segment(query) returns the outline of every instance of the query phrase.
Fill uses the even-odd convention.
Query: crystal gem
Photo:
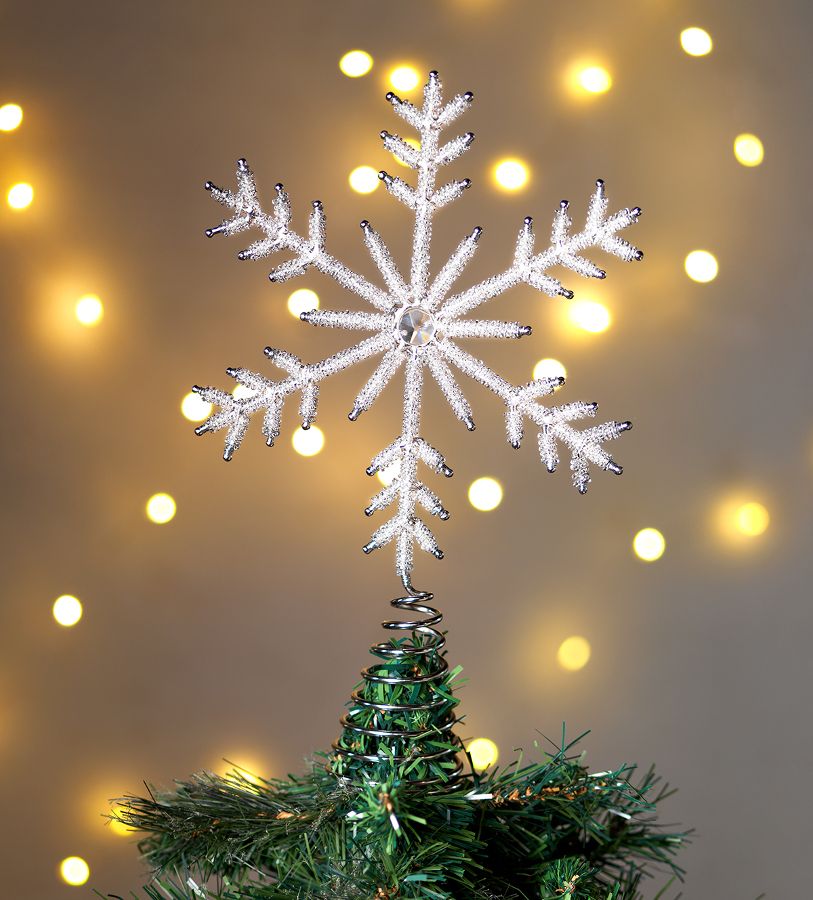
[[[433,339],[436,328],[432,315],[419,307],[412,307],[407,309],[400,315],[397,326],[400,339],[406,344],[417,347],[426,345]]]

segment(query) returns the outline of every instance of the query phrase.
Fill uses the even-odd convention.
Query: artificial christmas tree
[[[459,420],[473,430],[472,412],[451,371],[454,367],[503,399],[508,442],[519,448],[526,420],[537,426],[540,457],[549,472],[557,469],[560,445],[568,449],[573,483],[582,494],[588,489],[590,464],[620,474],[621,470],[601,445],[631,428],[629,422],[610,422],[579,431],[570,423],[596,414],[596,404],[576,402],[547,408],[537,401],[564,383],[562,378],[539,378],[515,387],[457,344],[460,338],[522,338],[532,330],[519,323],[463,317],[517,284],[528,284],[550,295],[573,296],[548,270],[557,265],[591,278],[606,274],[582,254],[593,246],[630,262],[643,255],[617,233],[637,221],[641,210],[625,208],[609,216],[603,182],[597,182],[583,230],[573,233],[566,201],[556,210],[549,247],[535,253],[532,219],[526,218],[520,230],[513,260],[506,270],[455,294],[451,289],[478,247],[482,229],[473,229],[433,278],[429,276],[433,213],[465,192],[468,179],[435,186],[439,169],[464,153],[475,136],[469,132],[442,145],[439,134],[468,108],[473,95],[463,93],[444,105],[438,73],[431,72],[420,108],[389,93],[392,108],[418,132],[419,146],[382,131],[384,146],[419,174],[415,188],[383,171],[380,176],[389,192],[416,213],[410,278],[402,276],[381,238],[367,221],[361,223],[365,242],[386,284],[385,290],[354,273],[325,250],[325,210],[314,201],[306,237],[292,230],[289,199],[279,184],[270,214],[261,207],[252,173],[245,160],[238,161],[236,193],[205,185],[233,214],[206,234],[233,234],[256,227],[262,236],[238,256],[256,260],[283,249],[294,256],[271,272],[272,281],[285,281],[314,267],[369,303],[374,312],[313,310],[300,317],[315,326],[372,332],[371,337],[311,365],[282,350],[266,348],[266,355],[286,376],[277,382],[243,368],[226,370],[244,389],[240,397],[214,388],[194,388],[203,399],[220,407],[197,431],[226,430],[226,460],[239,448],[254,413],[263,413],[262,431],[271,446],[278,434],[285,398],[298,392],[303,429],[316,419],[319,382],[366,359],[381,356],[378,366],[357,396],[349,416],[352,421],[371,406],[402,365],[405,371],[402,433],[374,458],[367,473],[393,468],[393,480],[371,500],[367,515],[395,504],[395,514],[374,532],[365,553],[393,542],[404,595],[391,602],[405,618],[383,623],[391,637],[371,648],[376,661],[362,672],[331,752],[318,756],[302,778],[259,780],[237,770],[227,777],[203,773],[167,792],[119,800],[116,818],[145,835],[139,847],[156,874],[146,893],[153,898],[354,898],[433,898],[636,898],[649,863],[680,875],[672,856],[686,837],[657,827],[653,813],[667,792],[651,771],[635,784],[632,766],[590,775],[573,741],[536,749],[537,760],[476,772],[456,730],[460,670],[447,665],[441,615],[429,594],[412,587],[414,544],[440,558],[443,554],[417,510],[448,519],[443,503],[419,478],[419,464],[448,477],[453,474],[442,455],[421,437],[420,418],[424,372],[430,372]]]

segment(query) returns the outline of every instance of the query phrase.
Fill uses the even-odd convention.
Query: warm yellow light
[[[135,833],[135,830],[117,819],[107,819],[106,824],[110,832],[118,836],[129,836]],[[111,815],[120,815],[123,810],[123,807],[115,803],[111,809]]]
[[[237,762],[231,757],[222,761],[218,768],[219,773],[228,779],[238,784],[243,784],[248,781],[251,785],[262,786],[264,782],[261,776],[257,774],[262,768],[255,760],[250,760],[240,756]]]
[[[581,88],[588,93],[597,94],[606,93],[612,87],[612,78],[609,72],[601,66],[594,65],[581,69],[578,75],[578,83]]]
[[[302,288],[292,292],[288,299],[287,305],[288,309],[292,316],[299,318],[301,313],[313,310],[318,309],[320,304],[319,298],[316,292],[310,289]]]
[[[19,210],[25,209],[32,203],[34,195],[33,187],[27,183],[17,183],[10,188],[7,194],[7,203],[12,209]]]
[[[348,179],[350,185],[353,190],[362,194],[368,194],[374,192],[378,186],[379,182],[378,171],[370,166],[363,165],[356,168],[349,174]]]
[[[692,56],[704,56],[711,52],[713,44],[712,39],[708,32],[701,28],[697,27],[690,27],[682,31],[680,35],[680,42],[683,49],[686,53]]]
[[[86,861],[80,857],[76,856],[72,856],[62,860],[59,867],[59,872],[62,879],[66,884],[73,886],[80,886],[85,884],[88,880],[90,876],[90,870]]]
[[[155,524],[165,524],[172,520],[175,516],[177,507],[174,498],[170,495],[166,493],[156,493],[149,498],[146,505],[146,513],[148,518]]]
[[[400,471],[400,463],[397,461],[382,469],[377,474],[378,480],[386,487],[390,486]]]
[[[188,420],[194,422],[200,422],[210,417],[214,405],[202,399],[198,393],[191,391],[184,396],[181,403],[181,410],[184,417]]]
[[[236,399],[246,399],[255,396],[256,392],[253,390],[242,384],[237,384],[232,391],[232,396]]]
[[[715,279],[719,269],[717,260],[710,252],[703,250],[694,250],[687,255],[684,264],[685,270],[690,279],[699,283],[707,283]]]
[[[299,454],[306,457],[311,457],[317,454],[323,449],[325,441],[324,433],[318,426],[312,425],[307,429],[298,428],[292,435],[292,444],[295,451]]]
[[[239,784],[247,782],[253,785],[262,786],[264,782],[261,776],[256,775],[252,772],[241,767],[231,767],[230,771],[224,777]]]
[[[515,158],[500,160],[494,167],[493,174],[496,184],[502,189],[508,191],[516,191],[521,189],[527,184],[529,177],[529,170],[526,164],[520,160]]]
[[[94,294],[88,294],[79,298],[75,305],[75,316],[78,322],[86,327],[92,327],[100,323],[104,314],[104,308],[102,302],[98,296]]]
[[[764,533],[770,524],[770,515],[766,507],[758,502],[753,501],[742,504],[737,510],[735,516],[736,529],[742,534],[751,537],[758,536]]]
[[[415,138],[407,136],[408,137],[402,137],[403,141],[408,144],[416,150],[420,150],[420,142]],[[409,167],[408,165],[396,156],[392,156],[397,163],[397,164],[403,167]]]
[[[765,505],[761,502],[749,499],[749,493],[744,489],[719,500],[713,514],[713,522],[719,537],[732,547],[742,550],[752,544],[754,539],[764,534],[771,524],[771,516]]]
[[[559,360],[552,358],[543,358],[537,362],[533,370],[533,379],[566,377],[566,368]]]
[[[415,89],[420,83],[420,75],[414,67],[407,65],[399,65],[391,70],[389,74],[389,82],[394,89],[403,92],[409,92]]]
[[[565,669],[571,671],[575,671],[584,667],[590,659],[591,653],[591,647],[589,642],[584,637],[578,636],[571,636],[563,641],[557,651],[557,659],[560,666]]]
[[[754,134],[745,133],[737,136],[734,142],[734,151],[737,161],[744,166],[749,167],[754,167],[759,165],[763,162],[764,156],[764,148],[760,139]]]
[[[7,103],[0,107],[0,131],[7,132],[15,130],[21,124],[23,117],[23,110],[18,104],[12,103]]]
[[[480,477],[471,484],[468,491],[468,497],[469,501],[474,508],[483,511],[491,511],[497,508],[500,504],[503,498],[503,489],[499,482],[495,479],[490,477]]]
[[[371,55],[365,51],[361,50],[353,50],[344,54],[339,61],[339,67],[343,74],[352,78],[357,78],[366,75],[371,69],[373,65],[373,59]]]
[[[471,759],[473,767],[477,771],[482,771],[496,763],[499,755],[498,747],[493,741],[487,738],[476,738],[470,742],[467,749]]]
[[[666,544],[663,534],[658,530],[651,527],[647,527],[637,532],[633,540],[633,549],[636,555],[642,560],[648,562],[652,562],[660,559],[665,550]]]
[[[118,836],[129,836],[135,833],[135,829],[130,828],[122,822],[114,819],[108,821],[108,827],[110,831]]]
[[[83,611],[82,605],[79,599],[71,595],[61,595],[54,603],[52,609],[53,616],[57,623],[64,627],[71,627],[77,624],[82,617]]]
[[[612,319],[610,312],[604,305],[596,301],[586,300],[576,300],[567,305],[568,318],[572,325],[582,330],[592,333],[599,333],[604,331],[610,326]]]

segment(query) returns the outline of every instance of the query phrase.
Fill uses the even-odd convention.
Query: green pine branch
[[[568,743],[542,761],[516,765],[482,775],[469,774],[450,790],[431,792],[413,787],[395,770],[386,784],[374,786],[348,782],[331,771],[332,756],[318,758],[306,776],[254,781],[238,770],[226,776],[203,773],[177,785],[175,792],[120,799],[115,818],[145,835],[138,847],[158,878],[149,897],[219,900],[253,898],[323,898],[332,900],[484,898],[585,898],[641,898],[640,883],[655,867],[680,875],[674,856],[686,839],[685,833],[662,830],[653,819],[658,804],[667,794],[650,771],[636,784],[630,766],[597,777],[588,773]],[[199,885],[200,896],[189,884]]]
[[[536,759],[476,773],[467,757],[462,776],[449,777],[464,756],[454,730],[460,669],[448,669],[441,654],[407,654],[375,663],[372,673],[393,678],[393,682],[365,680],[348,706],[347,720],[334,752],[317,756],[304,776],[260,780],[237,768],[225,777],[204,772],[177,783],[174,790],[120,798],[111,817],[143,835],[138,846],[154,877],[145,890],[148,900],[562,900],[640,900],[645,879],[664,873],[668,880],[658,898],[683,874],[674,858],[689,835],[657,824],[658,807],[671,793],[651,769],[638,778],[634,765],[592,775],[585,767],[578,740],[550,743],[547,753],[535,743]],[[399,677],[410,673],[420,677],[416,683],[402,683]],[[399,731],[399,738],[383,737],[377,731]]]

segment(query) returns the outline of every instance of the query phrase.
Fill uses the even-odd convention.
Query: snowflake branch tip
[[[420,151],[397,135],[381,130],[380,135],[383,142],[385,150],[391,153],[401,162],[409,167],[414,169],[418,167],[420,159]]]
[[[418,204],[418,196],[415,190],[399,177],[391,175],[384,170],[380,170],[378,178],[383,182],[388,192],[410,209],[416,209]]]

